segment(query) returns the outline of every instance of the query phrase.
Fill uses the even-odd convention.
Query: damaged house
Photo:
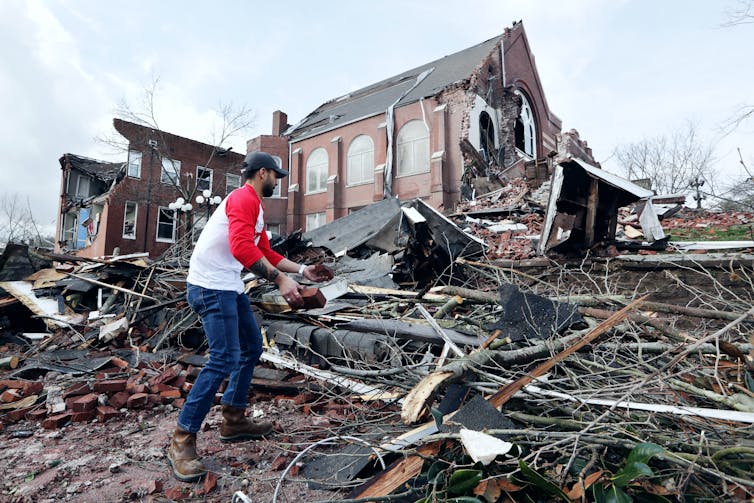
[[[396,196],[403,200],[420,198],[437,209],[452,210],[465,192],[471,194],[473,178],[491,175],[522,176],[542,182],[550,177],[552,152],[571,153],[594,164],[590,150],[574,130],[561,136],[561,121],[548,107],[523,24],[519,21],[499,36],[324,103],[294,126],[287,126],[287,116],[279,111],[274,113],[272,134],[249,141],[249,150],[288,150],[290,177],[280,185],[288,205],[266,211],[284,233],[298,229],[311,230],[386,197]]]
[[[217,197],[223,198],[242,183],[240,168],[244,155],[238,153],[115,118],[114,127],[128,142],[128,162],[114,163],[99,161],[68,153],[59,159],[62,172],[56,251],[91,257],[115,254],[147,253],[152,257],[160,255],[187,232],[195,236],[212,210]],[[171,206],[180,196],[184,199],[182,208],[172,210]]]

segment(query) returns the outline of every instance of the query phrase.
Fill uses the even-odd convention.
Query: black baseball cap
[[[261,152],[252,152],[247,154],[244,160],[242,167],[245,176],[249,178],[252,173],[263,168],[274,171],[277,178],[282,178],[288,175],[288,171],[282,169],[278,164],[274,157],[267,153],[259,151]]]

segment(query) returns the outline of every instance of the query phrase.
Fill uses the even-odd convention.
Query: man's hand
[[[291,307],[295,308],[303,306],[303,300],[300,292],[304,287],[291,278],[284,274],[280,274],[275,282],[277,284],[281,294],[286,301]]]
[[[319,282],[331,280],[334,276],[333,271],[328,267],[322,264],[315,265],[311,265],[307,266],[303,273],[304,277],[312,281]]]

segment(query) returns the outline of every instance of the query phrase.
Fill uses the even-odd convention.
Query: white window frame
[[[176,232],[176,222],[177,220],[176,215],[176,211],[172,210],[167,207],[159,206],[157,214],[157,224],[155,234],[155,238],[156,242],[165,242],[170,243],[175,242]],[[172,220],[172,235],[171,239],[160,237],[160,225],[166,225],[165,223],[161,223],[160,219],[163,214],[165,215],[169,215]]]
[[[76,242],[78,225],[78,213],[68,212],[63,214],[63,222],[61,226],[61,233],[60,240],[70,246],[75,246]]]
[[[133,201],[126,201],[124,205],[124,211],[122,231],[122,238],[135,240],[137,232],[138,212],[138,203]],[[126,233],[126,225],[127,221],[126,219],[128,212],[129,205],[133,205],[133,229],[131,233]]]
[[[281,180],[283,179],[278,179],[278,183],[276,185],[272,195],[271,194],[270,198],[281,198],[281,188],[282,184]],[[282,169],[282,160],[279,156],[272,155],[273,159],[274,159],[278,166],[278,167]]]
[[[160,183],[178,186],[180,182],[181,161],[165,157],[162,158],[161,166]]]
[[[521,110],[519,117],[523,126],[524,132],[524,150],[516,148],[522,154],[531,159],[536,159],[536,149],[537,145],[536,140],[536,121],[533,110],[526,96],[523,92],[516,90],[515,93],[520,96],[522,101]]]
[[[197,193],[202,194],[203,190],[208,189],[212,194],[213,188],[213,169],[202,166],[197,165],[196,170],[196,189]],[[203,178],[200,179],[200,171],[202,171],[209,174],[209,179]],[[210,185],[207,187],[199,187],[200,180],[203,182],[208,181]]]
[[[141,179],[141,173],[142,159],[143,155],[141,151],[129,150],[128,155],[128,161],[127,176],[130,178]]]
[[[76,194],[75,192],[76,197],[85,198],[89,196],[91,188],[91,179],[87,176],[79,173],[76,183]],[[85,185],[86,189],[85,193],[81,193],[83,188],[82,185]],[[82,184],[82,180],[86,182],[85,184]]]
[[[310,231],[326,224],[326,212],[318,212],[306,214],[306,231]]]
[[[226,174],[226,179],[225,192],[226,196],[235,189],[241,187],[242,183],[241,175],[231,174]],[[237,180],[237,185],[229,183],[231,180]]]
[[[329,166],[329,161],[326,149],[320,147],[313,150],[308,156],[306,166],[306,190],[305,194],[313,194],[327,192],[327,182]],[[314,184],[310,183],[313,179],[316,183]]]
[[[374,143],[372,139],[369,135],[363,134],[354,138],[350,143],[347,154],[347,186],[353,186],[374,183]]]
[[[430,172],[430,152],[429,131],[421,120],[411,120],[402,126],[398,134],[396,144],[396,177],[408,176]]]
[[[206,211],[194,211],[191,231],[192,233],[192,242],[196,243],[202,231],[206,225],[208,220],[208,215]]]

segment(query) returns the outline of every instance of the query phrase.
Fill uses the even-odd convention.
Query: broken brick
[[[23,396],[29,396],[34,394],[38,394],[40,392],[44,389],[44,384],[39,381],[25,381],[22,390]]]
[[[71,415],[71,422],[84,422],[89,421],[95,417],[95,410],[88,410],[90,411],[74,412]]]
[[[273,460],[269,468],[273,471],[279,471],[283,469],[288,463],[288,460],[286,456],[279,456]]]
[[[177,408],[182,408],[185,403],[185,399],[184,398],[180,398],[172,401],[172,405]]]
[[[127,401],[126,405],[128,409],[137,408],[141,408],[147,405],[150,396],[145,393],[137,393],[130,396]]]
[[[85,412],[94,411],[98,401],[97,395],[93,394],[90,394],[75,398],[72,402],[72,406],[71,409],[75,412]]]
[[[97,406],[96,409],[96,416],[99,422],[105,422],[108,420],[118,416],[119,412],[112,407],[108,406]]]
[[[108,404],[117,409],[123,408],[127,404],[128,400],[131,395],[125,391],[121,391],[111,396],[108,400]]]
[[[26,414],[26,418],[32,421],[42,421],[47,415],[47,411],[43,408],[37,408],[39,409],[33,410]]]
[[[19,421],[26,418],[28,414],[37,409],[38,406],[34,405],[29,407],[25,407],[9,411],[5,416],[12,421]]]
[[[188,498],[190,492],[188,488],[182,487],[173,487],[165,490],[165,497],[169,500],[179,501]]]
[[[22,398],[22,394],[20,390],[16,389],[8,389],[0,395],[0,402],[6,403],[10,403],[18,401]]]
[[[95,381],[93,385],[93,391],[101,393],[107,393],[123,391],[126,389],[127,380],[104,380],[102,381]]]
[[[181,394],[180,390],[176,389],[168,389],[170,390],[161,391],[159,394],[161,397],[171,399],[180,398]]]
[[[207,494],[214,490],[217,485],[217,481],[218,479],[216,474],[210,471],[208,471],[205,476],[204,481],[204,494]]]
[[[67,412],[60,414],[54,415],[49,417],[42,422],[42,427],[45,429],[54,429],[59,428],[63,426],[69,422],[71,418],[71,414]]]
[[[127,368],[129,366],[128,362],[122,359],[117,357],[113,357],[110,363],[117,367],[121,369]]]
[[[70,386],[63,392],[62,397],[65,399],[74,396],[79,396],[87,394],[91,392],[91,389],[88,382],[80,382],[74,384]]]

